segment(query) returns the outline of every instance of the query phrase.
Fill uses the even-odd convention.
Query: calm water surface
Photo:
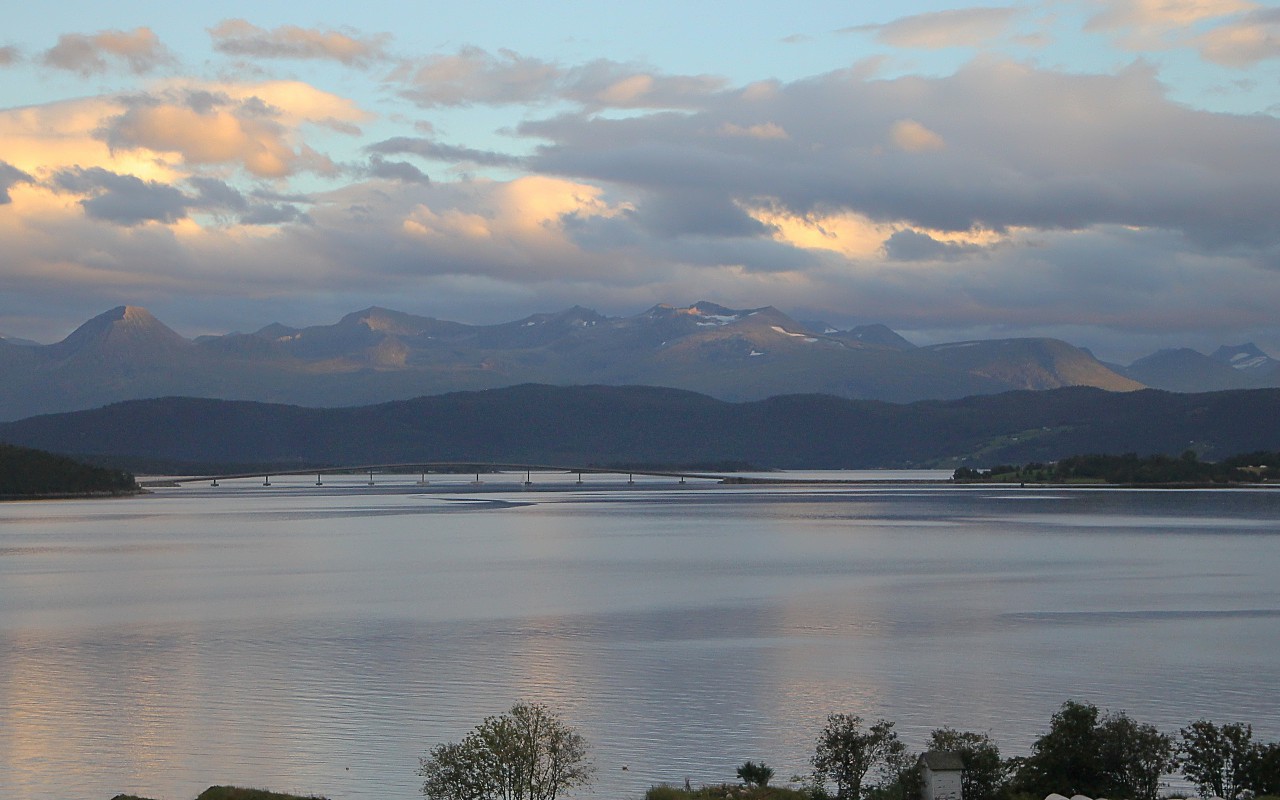
[[[1197,717],[1252,722],[1258,738],[1280,740],[1280,491],[1108,491],[896,486],[754,488],[649,482],[576,491],[522,491],[516,484],[417,486],[310,478],[166,489],[132,500],[0,504],[0,799],[106,800],[118,792],[187,800],[215,782],[319,793],[338,799],[418,797],[417,756],[521,699],[550,703],[588,737],[600,773],[591,797],[638,799],[651,783],[729,781],[742,761],[764,759],[784,778],[805,770],[813,739],[829,712],[891,718],[914,747],[939,725],[992,732],[1007,754],[1023,753],[1067,697],[1126,712],[1171,732]]]

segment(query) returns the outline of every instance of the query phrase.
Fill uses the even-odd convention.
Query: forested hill
[[[137,489],[133,476],[118,470],[90,466],[68,458],[37,450],[0,443],[0,498],[131,493]]]
[[[1179,455],[1190,448],[1207,461],[1249,451],[1280,449],[1280,390],[1268,389],[1189,395],[1153,391],[1114,393],[1085,387],[903,404],[850,400],[822,395],[793,395],[733,404],[686,391],[647,387],[525,385],[511,388],[433,396],[371,406],[333,409],[183,398],[124,402],[92,411],[43,416],[0,425],[0,440],[65,453],[204,464],[271,464],[317,465],[465,460],[577,465],[664,464],[729,461],[779,468],[853,468],[982,465],[1054,460],[1074,454],[1097,452]]]

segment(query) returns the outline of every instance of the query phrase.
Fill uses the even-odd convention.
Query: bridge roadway
[[[578,474],[580,485],[584,474],[606,474],[627,475],[629,484],[634,483],[634,476],[663,477],[679,478],[682,484],[688,479],[712,480],[724,483],[749,482],[745,477],[723,474],[670,470],[656,470],[601,467],[580,467],[500,462],[457,461],[453,462],[419,462],[338,466],[287,470],[271,470],[175,477],[139,482],[143,486],[168,486],[204,482],[217,486],[219,481],[262,477],[265,485],[270,485],[270,477],[317,475],[317,485],[323,485],[323,475],[354,474],[369,473],[371,485],[376,473],[389,474],[422,473],[424,482],[428,474],[460,474],[475,473],[475,483],[481,482],[481,475],[503,472],[526,472],[525,485],[531,484],[533,472],[547,473]],[[761,482],[773,482],[768,479],[757,479]]]

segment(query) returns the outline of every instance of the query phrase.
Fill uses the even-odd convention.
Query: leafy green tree
[[[1252,767],[1249,787],[1259,795],[1280,795],[1280,743],[1271,743],[1264,745],[1255,745],[1255,754]]]
[[[1202,796],[1215,795],[1230,800],[1249,787],[1251,775],[1255,770],[1258,751],[1252,743],[1252,726],[1240,723],[1229,723],[1219,726],[1203,718],[1182,729],[1181,763],[1184,776],[1195,785]]]
[[[1006,782],[1007,766],[1001,758],[999,748],[988,734],[953,730],[949,726],[932,731],[929,741],[929,749],[958,753],[964,766],[962,777],[962,800],[994,800],[1002,791]]]
[[[1049,731],[1033,743],[1031,755],[1023,760],[1015,780],[1016,787],[1021,791],[1044,796],[1050,793],[1057,793],[1069,796],[1081,794],[1091,797],[1104,796],[1106,783],[1103,773],[1097,731],[1099,709],[1091,704],[1067,700],[1052,718]]]
[[[837,800],[861,800],[864,782],[869,774],[881,775],[895,771],[906,748],[899,740],[891,722],[881,719],[868,728],[864,727],[860,716],[847,714],[833,714],[828,716],[826,725],[818,737],[812,761],[814,785],[822,788],[829,784],[835,784]]]
[[[1139,800],[1157,800],[1161,777],[1177,767],[1174,739],[1151,725],[1137,722],[1123,712],[1107,714],[1097,729],[1101,765],[1106,784],[1105,793],[1109,796],[1117,796]]]
[[[749,786],[754,786],[765,788],[774,775],[774,770],[763,762],[756,764],[749,760],[737,769],[737,776]]]
[[[425,779],[421,792],[429,800],[555,800],[561,792],[588,785],[595,773],[587,758],[587,745],[582,736],[563,722],[544,705],[517,703],[506,714],[488,717],[460,742],[439,745],[421,759],[418,774]]]

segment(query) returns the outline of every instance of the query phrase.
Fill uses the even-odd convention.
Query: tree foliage
[[[749,760],[738,768],[736,773],[739,778],[749,786],[766,787],[774,775],[774,770],[763,762],[757,764]]]
[[[1157,800],[1161,777],[1176,768],[1174,739],[1151,725],[1137,722],[1123,713],[1113,713],[1106,716],[1097,730],[1100,761],[1108,796],[1117,796],[1139,800]]]
[[[1058,793],[1070,796],[1081,794],[1092,797],[1102,796],[1102,771],[1096,737],[1099,712],[1095,705],[1067,700],[1052,718],[1049,730],[1032,744],[1032,754],[1022,762],[1016,781],[1019,789],[1044,796],[1050,793]]]
[[[1007,765],[1001,758],[999,748],[988,734],[955,730],[947,727],[932,731],[929,742],[929,750],[949,751],[959,754],[963,764],[962,783],[962,800],[995,800],[1004,788],[1007,772]]]
[[[1041,795],[1052,793],[1091,796],[1118,796],[1140,800],[1156,800],[1161,777],[1176,768],[1174,740],[1151,725],[1137,722],[1121,711],[1103,715],[1091,704],[1068,700],[1053,717],[1049,731],[1032,745],[1032,754],[1021,763],[1015,781],[1018,789]]]
[[[1239,723],[1216,724],[1204,719],[1192,723],[1182,729],[1181,761],[1184,776],[1195,785],[1202,796],[1213,795],[1224,798],[1234,798],[1250,785],[1257,763],[1259,753],[1252,741],[1252,729],[1250,725]]]
[[[563,792],[590,784],[594,771],[587,758],[587,746],[584,738],[543,705],[518,703],[503,715],[488,717],[460,742],[439,745],[422,758],[418,774],[424,778],[422,793],[429,800],[554,800]]]
[[[860,800],[867,776],[893,772],[894,778],[906,746],[898,738],[892,722],[881,719],[868,728],[864,727],[860,716],[847,714],[833,714],[827,717],[827,724],[819,735],[812,761],[814,783],[819,786],[835,785],[837,800]]]

